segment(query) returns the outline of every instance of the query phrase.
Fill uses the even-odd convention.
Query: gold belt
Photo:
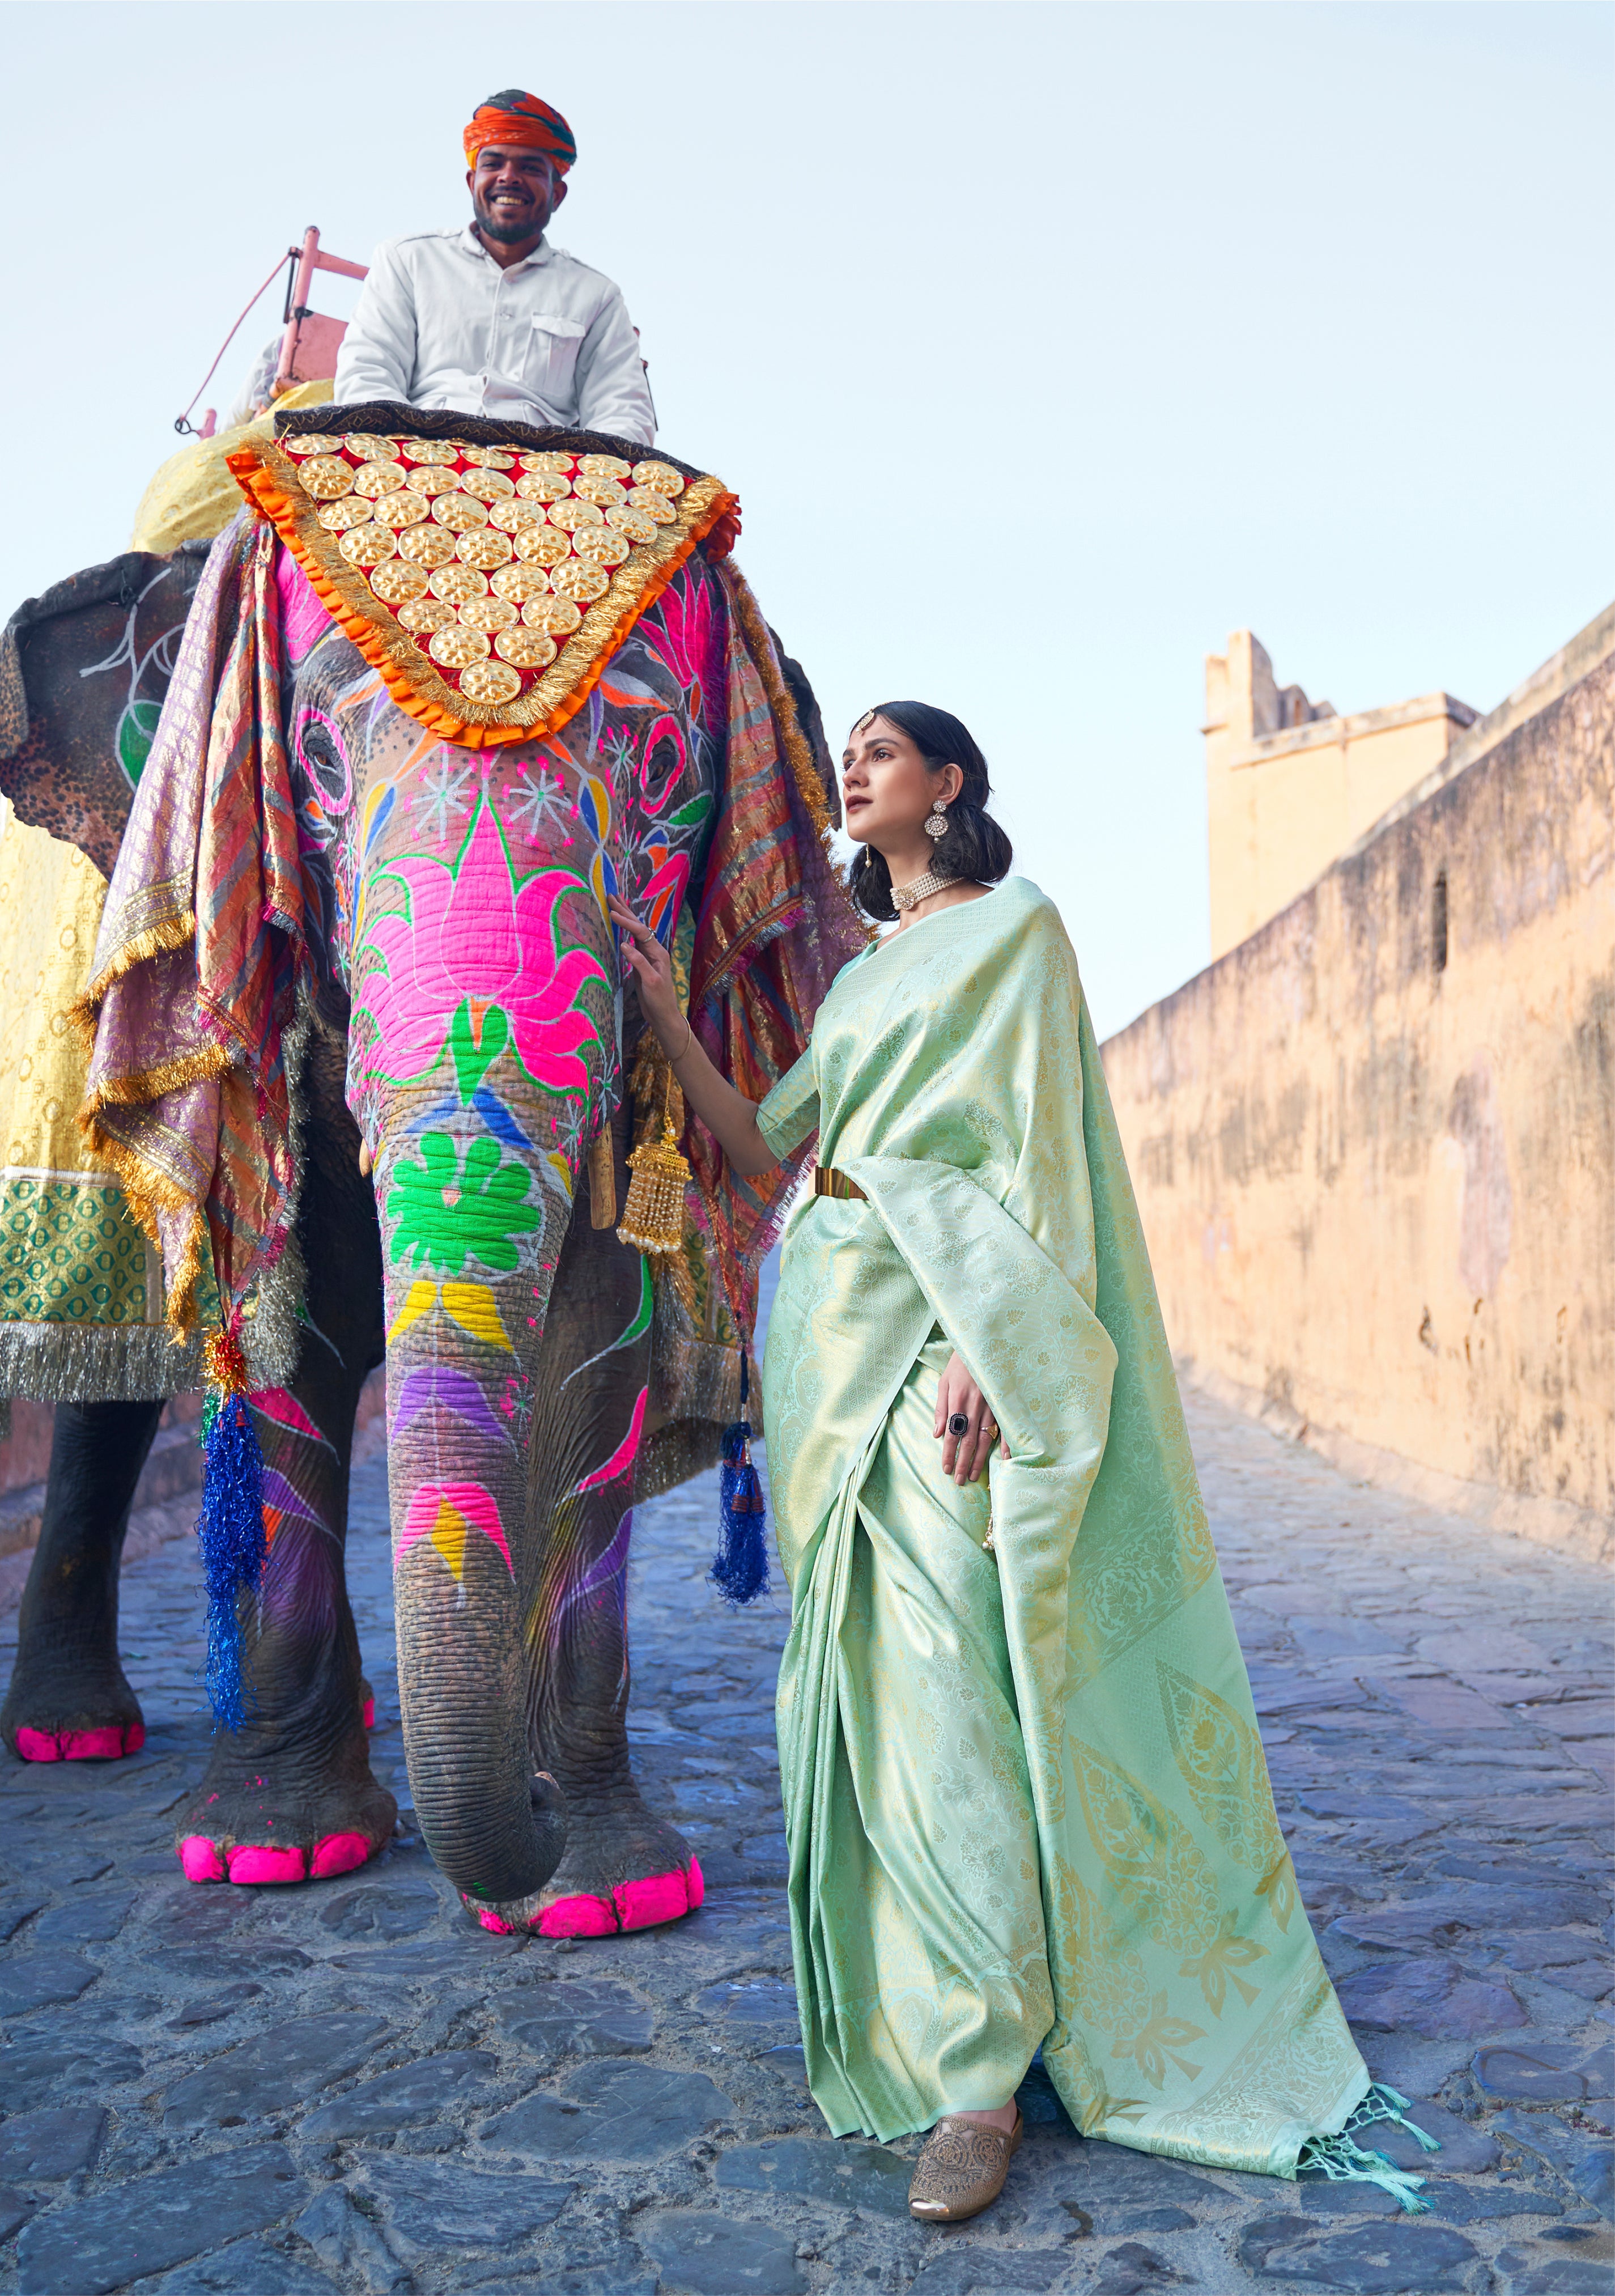
[[[847,1200],[867,1201],[865,1192],[848,1175],[835,1168],[820,1165],[816,1168],[814,1178],[814,1192],[816,1195]]]

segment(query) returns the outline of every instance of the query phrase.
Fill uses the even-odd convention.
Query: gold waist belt
[[[848,1175],[833,1168],[820,1166],[816,1168],[814,1178],[814,1192],[816,1195],[848,1200],[867,1201],[865,1192]]]

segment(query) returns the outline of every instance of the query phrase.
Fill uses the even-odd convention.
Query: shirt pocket
[[[532,316],[526,379],[540,398],[559,407],[574,400],[576,367],[586,329],[583,324],[558,315],[538,314]]]

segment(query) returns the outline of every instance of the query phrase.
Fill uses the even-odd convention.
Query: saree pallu
[[[1244,1667],[1207,1527],[1140,1226],[1070,947],[1053,905],[1023,879],[879,942],[838,975],[805,1054],[758,1110],[764,1137],[783,1154],[818,1127],[820,1160],[856,1179],[867,1200],[807,1199],[789,1227],[764,1369],[771,1491],[793,1606],[778,1710],[796,1973],[809,2083],[832,2129],[888,2137],[1010,2096],[1037,2051],[1083,2134],[1209,2165],[1292,2177],[1303,2144],[1342,2130],[1370,2087],[1303,1912],[1275,1812]],[[944,1476],[931,1427],[938,1379],[955,1349],[972,1371],[1008,1444],[983,1483],[961,1488]]]

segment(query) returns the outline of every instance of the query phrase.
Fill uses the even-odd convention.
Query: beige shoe
[[[1013,2127],[1008,2133],[955,2115],[943,2118],[930,2134],[917,2160],[909,2191],[909,2208],[914,2218],[934,2222],[957,2222],[976,2216],[1000,2195],[1010,2162],[1024,2134],[1022,2118],[1018,2106]]]

